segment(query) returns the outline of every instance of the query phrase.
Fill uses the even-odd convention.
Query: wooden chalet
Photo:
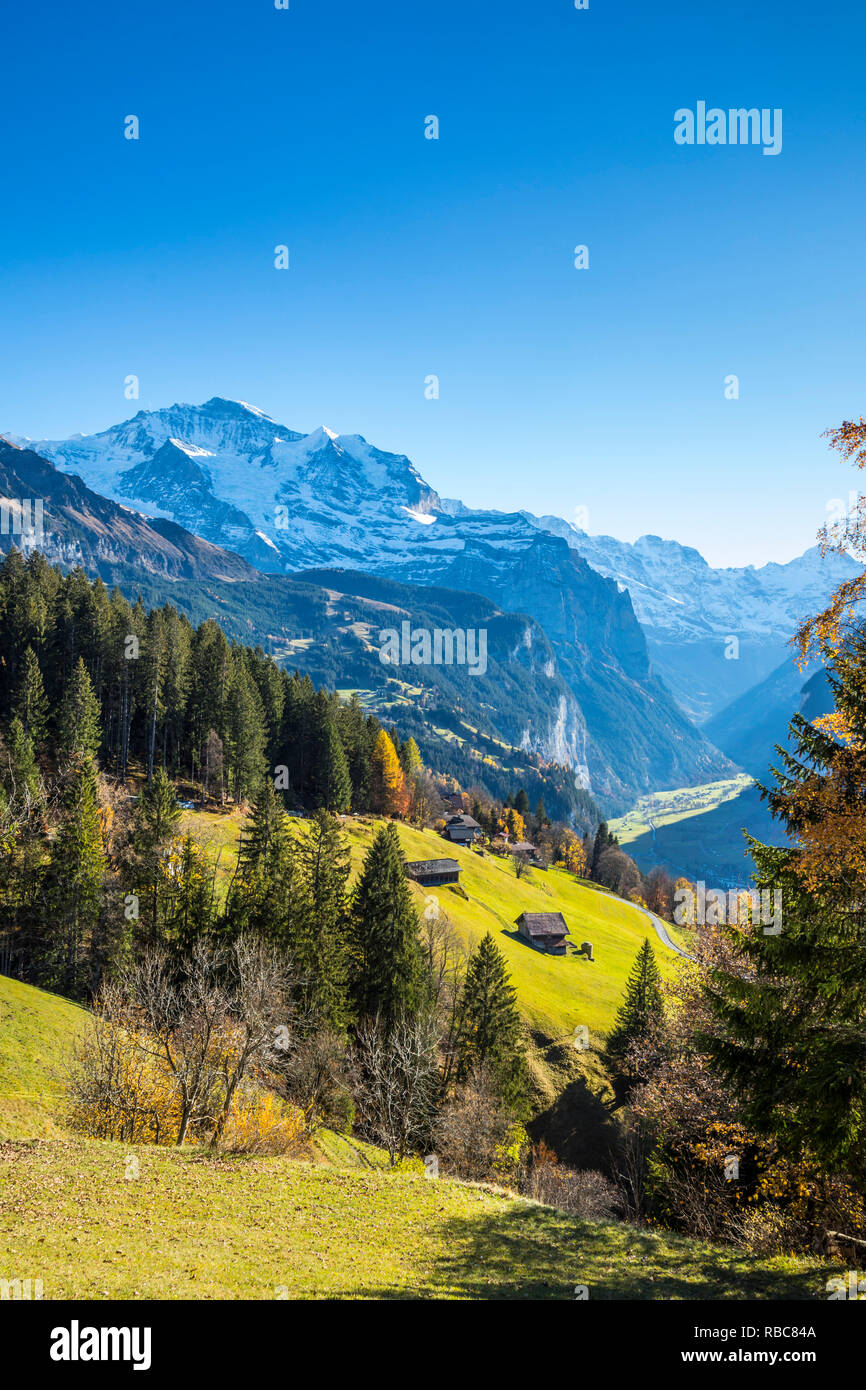
[[[447,858],[424,861],[411,861],[406,864],[406,873],[408,877],[420,885],[425,887],[436,886],[459,882],[460,867],[456,860]]]
[[[516,920],[518,934],[535,946],[551,954],[566,955],[566,939],[570,934],[562,914],[557,912],[539,913],[523,912]]]
[[[477,821],[465,813],[460,813],[446,818],[443,834],[450,841],[463,844],[470,844],[482,834],[481,827]]]

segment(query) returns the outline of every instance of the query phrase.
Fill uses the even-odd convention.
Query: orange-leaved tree
[[[374,810],[389,816],[400,816],[405,814],[408,808],[408,795],[405,784],[405,779],[393,741],[384,729],[379,733],[372,755],[372,801]]]

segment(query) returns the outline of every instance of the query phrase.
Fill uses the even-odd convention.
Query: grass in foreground
[[[363,1168],[346,1171],[285,1158],[214,1158],[198,1150],[127,1149],[121,1145],[70,1139],[0,1145],[0,1278],[41,1278],[48,1299],[260,1299],[287,1298],[574,1299],[576,1285],[586,1285],[591,1299],[826,1299],[826,1278],[838,1270],[811,1260],[761,1259],[663,1233],[651,1233],[620,1224],[590,1223],[501,1193],[448,1180]]]

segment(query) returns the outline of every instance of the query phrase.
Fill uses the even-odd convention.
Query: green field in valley
[[[738,774],[736,777],[702,785],[652,793],[639,799],[628,813],[611,821],[608,826],[624,847],[654,829],[674,824],[691,817],[702,815],[733,799],[755,783],[748,774]]]

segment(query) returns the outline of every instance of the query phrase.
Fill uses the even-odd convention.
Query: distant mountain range
[[[802,672],[791,655],[770,676],[734,701],[705,725],[705,732],[731,759],[761,782],[765,782],[769,766],[778,764],[776,745],[787,746],[788,724],[794,712],[809,720],[830,712],[834,706],[826,672],[812,663]]]
[[[817,610],[840,581],[858,571],[849,556],[821,556],[816,547],[787,564],[713,570],[695,548],[647,535],[633,544],[581,532],[560,517],[468,509],[462,502],[440,498],[405,455],[380,450],[358,435],[338,435],[322,426],[308,434],[292,430],[245,403],[215,398],[200,406],[180,405],[138,415],[101,433],[30,445],[63,471],[77,473],[96,492],[152,516],[167,517],[213,544],[236,552],[263,572],[287,572],[320,565],[366,570],[412,582],[467,587],[486,593],[505,608],[517,606],[512,588],[527,588],[515,571],[533,563],[543,588],[545,564],[561,570],[556,550],[532,549],[539,533],[558,537],[597,573],[626,590],[646,637],[650,660],[691,720],[700,724],[768,675],[786,659],[786,646],[801,617]],[[548,589],[534,606],[523,605],[549,632],[567,613]],[[490,575],[490,586],[478,583],[478,574]]]
[[[361,574],[487,599],[501,615],[523,615],[520,641],[543,652],[544,679],[560,684],[550,716],[541,720],[531,697],[525,725],[507,738],[548,758],[563,758],[610,815],[623,810],[646,791],[713,780],[730,774],[733,741],[720,725],[723,752],[696,727],[763,679],[781,662],[797,619],[821,604],[838,582],[858,568],[844,556],[821,559],[814,550],[787,565],[713,571],[695,549],[649,536],[631,545],[606,537],[589,537],[560,518],[470,509],[435,493],[406,456],[377,449],[359,435],[292,431],[246,403],[215,398],[200,406],[179,405],[138,415],[99,434],[35,443],[18,439],[24,450],[4,446],[3,460],[17,454],[18,466],[3,485],[13,495],[24,485],[51,495],[52,536],[45,553],[131,584],[141,570],[167,581],[248,581],[237,596],[257,631],[270,606],[262,588],[285,596],[285,574],[324,583],[319,571],[349,571],[351,583],[329,579],[327,586],[359,596]],[[351,659],[346,640],[329,648],[333,680],[347,686]],[[273,647],[303,665],[289,632],[265,621]],[[57,481],[33,472],[38,455],[57,466]],[[425,605],[406,588],[400,606],[411,614]],[[492,654],[498,670],[518,657],[517,647]],[[732,637],[740,648],[732,660],[724,655]],[[456,612],[460,603],[453,596],[442,608]]]
[[[93,492],[76,476],[66,476],[30,449],[17,446],[0,437],[0,501],[29,502],[27,513],[11,516],[0,532],[0,552],[16,546],[26,554],[35,549],[67,568],[76,564],[110,582],[132,569],[168,579],[217,579],[233,582],[260,578],[246,560],[190,533],[169,519],[146,517]],[[41,503],[40,530],[27,531],[27,520],[36,521],[36,502]],[[19,531],[16,523],[23,523],[25,530]]]
[[[701,725],[786,663],[793,666],[789,640],[803,618],[822,609],[829,595],[841,582],[860,572],[860,566],[847,555],[832,554],[822,557],[818,545],[788,563],[713,570],[696,549],[648,535],[631,544],[606,536],[590,536],[557,517],[530,518],[526,517],[552,533],[563,537],[594,569],[628,590],[637,616],[645,632],[654,665],[690,716]],[[704,732],[716,742],[708,724]]]

